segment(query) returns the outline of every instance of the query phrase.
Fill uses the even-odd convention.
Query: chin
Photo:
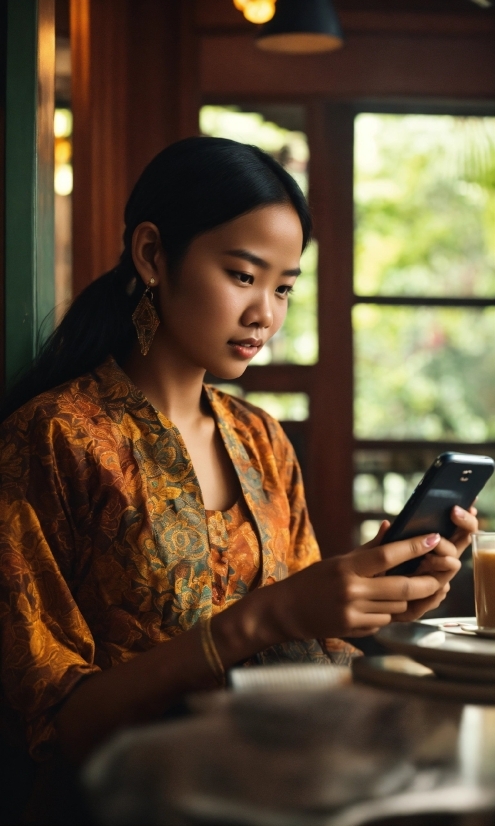
[[[250,363],[244,363],[245,364],[218,365],[218,364],[206,366],[206,369],[209,374],[219,379],[226,381],[231,381],[237,379],[243,375]]]

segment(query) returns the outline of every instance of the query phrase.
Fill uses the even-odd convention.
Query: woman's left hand
[[[478,531],[477,509],[472,507],[467,511],[457,506],[452,509],[451,518],[457,528],[450,540],[442,538],[433,551],[423,558],[415,574],[420,575],[429,574],[435,577],[442,586],[439,591],[432,596],[422,600],[410,601],[406,612],[392,616],[392,621],[410,622],[420,618],[423,614],[438,607],[445,598],[450,588],[450,581],[460,569],[461,565],[459,559],[463,552],[471,544],[470,534]]]

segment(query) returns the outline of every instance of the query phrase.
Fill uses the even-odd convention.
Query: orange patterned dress
[[[250,588],[268,585],[317,561],[320,555],[307,514],[300,471],[291,445],[279,424],[263,411],[206,385],[205,389],[220,432],[239,479],[242,497],[227,513],[205,512],[198,480],[178,428],[150,405],[111,357],[96,370],[32,400],[6,420],[0,431],[0,616],[3,699],[20,721],[32,756],[40,760],[52,753],[55,736],[53,719],[62,701],[81,679],[98,670],[113,667],[191,628],[196,622],[240,599]],[[274,647],[258,655],[258,662],[302,658],[328,662],[328,657],[316,641]],[[332,641],[328,647],[333,662],[347,661],[354,650],[341,641]]]

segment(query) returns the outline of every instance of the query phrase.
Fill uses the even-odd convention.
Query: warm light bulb
[[[233,3],[236,9],[243,11],[248,1],[249,0],[233,0]]]
[[[244,17],[252,23],[261,24],[265,23],[272,19],[275,13],[275,0],[247,0],[244,10]]]

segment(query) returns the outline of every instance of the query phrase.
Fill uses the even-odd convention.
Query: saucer
[[[476,617],[473,616],[469,617],[465,616],[463,617],[451,617],[427,619],[423,619],[419,620],[420,623],[438,628],[450,634],[458,634],[464,636],[472,636],[476,634],[475,630],[477,627]]]
[[[495,639],[495,628],[486,628],[480,627],[476,625],[471,625],[469,624],[461,626],[462,628],[470,633],[473,633],[482,637],[490,638],[491,639]]]
[[[395,653],[405,655],[429,668],[442,678],[453,679],[470,683],[491,683],[495,686],[495,640],[482,638],[470,630],[461,634],[451,633],[440,626],[427,623],[414,622],[410,623],[393,623],[381,629],[375,636],[378,642]]]

